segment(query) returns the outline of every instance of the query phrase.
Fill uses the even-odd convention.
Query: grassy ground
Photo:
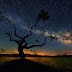
[[[64,69],[72,70],[72,57],[28,57],[27,59],[32,61],[35,62],[48,66],[57,68]]]
[[[18,59],[21,59],[18,57],[0,57],[0,66],[4,65],[5,64],[10,62],[11,61]]]
[[[40,58],[42,57],[39,58],[35,57],[34,59],[34,56],[32,60],[32,58],[28,58],[24,60],[23,61],[18,58],[13,58],[15,57],[11,58],[8,57],[7,59],[5,58],[6,59],[3,63],[2,59],[5,59],[3,58],[1,59],[0,57],[0,72],[72,72],[72,69],[70,69],[63,66],[70,65],[68,66],[72,67],[72,62],[71,64],[72,59],[71,61],[72,57],[71,59],[67,58],[49,58],[49,59],[45,57],[46,58]],[[57,66],[58,64],[58,67],[55,67]],[[56,63],[56,66],[55,65]]]

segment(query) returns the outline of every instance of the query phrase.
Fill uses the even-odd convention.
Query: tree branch
[[[37,22],[35,24],[30,27],[30,34],[26,35],[23,39],[25,39],[32,35],[32,28],[37,25],[38,21],[37,19]]]
[[[16,29],[16,28],[14,24],[13,25],[13,26],[15,30],[15,33],[14,31],[15,36],[21,39],[24,39],[18,35],[17,36]]]
[[[11,34],[9,33],[4,33],[10,37],[10,41],[13,41],[16,42],[19,46],[19,42],[18,41],[11,38]]]
[[[27,44],[29,44],[38,42],[38,40],[36,40],[34,41]]]
[[[45,45],[47,37],[46,36],[44,43],[43,43],[39,45],[34,45],[27,47],[26,45],[26,49],[33,48],[33,47],[37,47]]]

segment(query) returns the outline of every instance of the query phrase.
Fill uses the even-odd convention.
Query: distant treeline
[[[0,54],[0,57],[20,57],[19,54]],[[24,54],[25,57],[39,57],[41,55],[34,55],[28,54]]]
[[[51,56],[43,55],[45,56],[37,55],[25,54],[23,55],[26,57],[72,57],[72,55],[60,55],[62,56],[59,55],[55,56]],[[0,54],[0,57],[20,57],[19,54]]]

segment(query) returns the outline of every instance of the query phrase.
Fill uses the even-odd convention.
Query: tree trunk
[[[25,57],[22,46],[18,46],[19,55],[23,61],[25,58]]]

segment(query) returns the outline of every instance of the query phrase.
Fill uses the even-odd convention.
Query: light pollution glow
[[[22,51],[26,54],[28,54],[35,55],[33,54],[39,55],[43,55],[41,56],[45,55],[52,56],[60,55],[64,55],[65,52],[66,54],[66,51],[62,51],[61,52],[59,51],[46,51],[46,50],[39,52],[38,51],[34,52],[33,52],[29,50],[24,50]],[[0,53],[0,54],[19,54],[17,50],[13,50],[15,51],[12,53],[12,51],[11,50],[7,50],[7,51]],[[66,55],[71,55],[72,53],[72,51],[67,51],[69,53],[71,53]]]

